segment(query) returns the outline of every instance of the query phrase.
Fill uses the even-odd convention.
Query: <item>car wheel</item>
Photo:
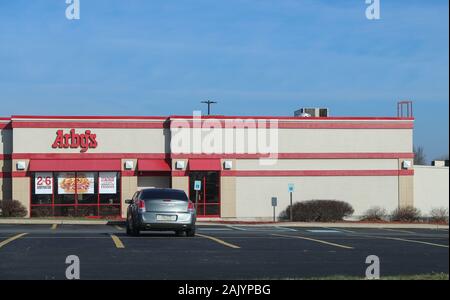
[[[130,236],[131,234],[132,236],[132,232],[129,225],[129,223],[127,220],[126,225],[126,234]]]
[[[128,219],[127,222],[127,234],[131,235],[132,236],[139,236],[140,232],[139,228],[136,227],[134,223],[133,225],[133,221],[132,219]]]
[[[195,236],[195,232],[196,232],[195,228],[192,228],[186,231],[186,235],[189,237],[193,237]]]
[[[139,236],[140,234],[140,230],[134,226],[131,230],[132,237],[133,236]]]

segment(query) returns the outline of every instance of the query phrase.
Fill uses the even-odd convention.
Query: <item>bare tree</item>
[[[425,165],[427,164],[426,160],[426,156],[424,150],[425,149],[421,146],[415,146],[413,150],[414,152],[414,164],[417,165]]]

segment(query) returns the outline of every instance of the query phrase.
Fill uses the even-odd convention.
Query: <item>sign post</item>
[[[273,209],[273,222],[276,222],[276,211],[277,201],[277,197],[272,197],[271,200],[272,205]]]
[[[198,194],[201,189],[201,180],[195,180],[194,183],[194,190],[196,191],[195,204],[195,210],[197,211],[198,195]]]
[[[293,196],[294,188],[294,184],[290,183],[288,185],[288,190],[290,194],[290,220],[292,223],[293,219]]]

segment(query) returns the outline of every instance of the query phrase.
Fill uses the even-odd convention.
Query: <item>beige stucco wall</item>
[[[221,209],[220,213],[222,218],[236,218],[236,177],[221,177],[221,181],[220,183],[221,189],[220,193]]]
[[[122,201],[121,205],[122,207],[122,217],[126,219],[126,215],[128,204],[125,203],[125,200],[129,199],[133,199],[132,198],[134,194],[137,190],[137,177],[135,176],[122,176],[121,181],[122,179],[122,197],[121,195]]]
[[[170,136],[168,136],[169,132],[167,129],[115,128],[110,129],[100,128],[77,128],[76,133],[83,133],[88,130],[97,135],[98,146],[94,149],[89,149],[87,153],[166,153]],[[80,153],[80,149],[54,149],[51,147],[56,137],[57,128],[15,128],[14,131],[13,143],[14,153]],[[64,133],[69,133],[71,128],[60,128],[64,129]]]
[[[355,210],[354,217],[360,216],[369,208],[373,206],[380,206],[390,211],[398,207],[398,176],[363,176],[359,177],[347,176],[334,177],[330,176],[328,177],[246,177],[236,178],[236,217],[244,219],[261,218],[272,219],[273,211],[271,205],[271,197],[278,197],[277,215],[289,205],[288,183],[295,183],[295,191],[292,198],[294,202],[314,199],[339,200],[345,201],[351,204]]]
[[[12,180],[12,184],[13,196],[14,200],[17,200],[22,203],[27,210],[27,216],[25,217],[30,217],[30,178],[26,177],[13,177]]]
[[[417,166],[416,164],[415,168],[414,183],[414,206],[419,209],[425,215],[429,215],[431,209],[436,208],[444,207],[448,209],[449,207],[449,167]]]
[[[175,153],[253,153],[248,149],[253,149],[255,153],[266,153],[271,152],[287,153],[354,152],[412,152],[412,129],[276,129],[222,129],[218,128],[213,130],[186,128],[181,129],[173,129],[172,135]],[[236,142],[242,140],[238,137],[245,137],[242,141],[246,145],[243,151],[237,151]]]
[[[356,129],[352,130],[346,129],[285,129],[280,131],[279,139],[280,143],[280,152],[294,153],[299,152],[412,152],[412,129]]]
[[[176,176],[172,177],[172,188],[175,189],[179,189],[184,190],[187,195],[189,195],[189,177],[187,176]]]
[[[138,179],[137,183],[137,187],[138,189],[145,188],[151,188],[149,187],[158,188],[170,188],[171,186],[171,177],[169,176],[139,176]]]
[[[257,159],[240,159],[236,161],[236,170],[262,170],[260,169],[269,170],[397,170],[397,159],[284,159],[272,160],[273,164],[267,164],[268,160],[264,160],[264,165]]]
[[[399,202],[399,207],[407,207],[414,206],[414,177],[412,176],[398,176],[399,188],[398,200]]]
[[[399,207],[405,207],[414,206],[414,176],[398,176],[398,183],[399,187],[398,192],[398,201]],[[398,158],[398,170],[407,170],[402,167],[405,161],[411,161],[411,166],[408,170],[414,170],[413,160],[409,158]]]

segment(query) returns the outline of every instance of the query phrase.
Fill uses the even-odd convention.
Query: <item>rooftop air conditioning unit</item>
[[[300,108],[300,109],[295,111],[294,114],[295,117],[328,117],[329,115],[329,109],[327,108]]]

